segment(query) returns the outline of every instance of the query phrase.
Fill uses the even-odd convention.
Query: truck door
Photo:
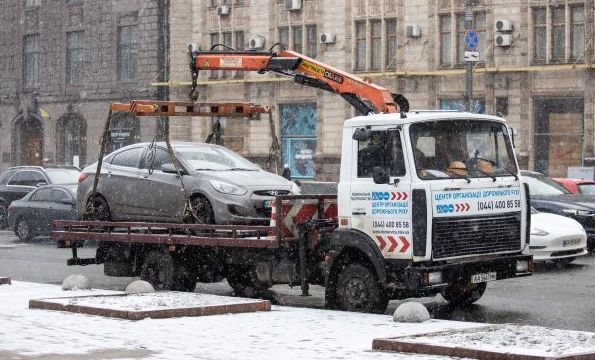
[[[376,128],[372,127],[367,135],[354,142],[353,150],[357,165],[353,167],[350,199],[351,215],[351,227],[367,234],[377,245],[385,258],[411,258],[411,249],[410,176],[407,170],[405,151],[402,132],[399,128]],[[385,179],[380,179],[379,174],[384,175]]]

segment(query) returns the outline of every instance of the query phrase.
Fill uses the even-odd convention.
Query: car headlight
[[[247,193],[247,190],[237,186],[227,183],[214,180],[210,180],[211,185],[215,188],[215,190],[221,193],[235,195],[239,195],[237,196],[243,195]]]
[[[291,185],[291,190],[290,190],[293,194],[297,195],[301,194],[301,190],[299,186],[294,182],[292,180]]]
[[[530,235],[541,236],[545,236],[549,235],[549,232],[543,230],[538,228],[532,227],[530,233]]]
[[[591,216],[595,215],[595,212],[593,211],[586,210],[570,209],[563,209],[562,212],[563,212],[570,215],[579,216]]]

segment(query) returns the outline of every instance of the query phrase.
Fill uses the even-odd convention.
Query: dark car
[[[14,167],[7,170],[0,175],[0,229],[6,227],[7,223],[7,209],[12,201],[23,198],[28,193],[40,186],[48,184],[72,184],[77,182],[80,174],[80,170],[73,166],[40,167],[36,166],[20,166]]]
[[[52,228],[52,221],[57,220],[76,220],[76,203],[75,203],[77,184],[71,185],[49,185],[40,187],[26,195],[21,199],[13,201],[8,208],[8,219],[9,229],[14,231],[19,238],[24,241],[28,241],[37,236],[49,234]]]
[[[582,225],[587,233],[589,252],[592,252],[595,239],[595,195],[578,194],[574,194],[551,178],[537,172],[525,171],[521,171],[523,181],[529,185],[531,203],[534,208],[542,212],[554,213],[575,219]]]

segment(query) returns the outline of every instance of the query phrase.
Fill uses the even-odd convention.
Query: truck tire
[[[486,289],[487,283],[483,282],[483,283],[474,284],[468,283],[453,283],[441,291],[443,298],[453,305],[456,306],[466,307],[474,303],[480,299],[483,295]]]
[[[174,283],[175,265],[172,256],[168,253],[153,251],[147,255],[141,268],[140,278],[152,284],[155,290],[174,290]]]
[[[364,265],[357,263],[352,263],[346,265],[341,271],[338,276],[336,286],[336,301],[339,309],[347,311],[377,313],[384,313],[388,304],[388,299],[377,278],[374,272]]]
[[[258,280],[255,271],[252,267],[235,267],[229,271],[226,277],[229,284],[233,289],[236,296],[253,298],[262,296],[264,292],[272,286],[271,284],[263,283]]]
[[[175,272],[174,277],[173,290],[178,291],[188,292],[192,292],[195,290],[197,282],[197,273],[188,266],[184,264],[179,261],[176,261]]]

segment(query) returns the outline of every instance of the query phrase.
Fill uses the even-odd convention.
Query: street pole
[[[466,111],[471,113],[471,106],[473,86],[473,73],[472,75],[473,67],[473,63],[467,60],[466,63]],[[475,0],[465,0],[465,26],[466,30],[472,30],[474,25],[473,22],[473,15],[472,6],[475,2]]]

